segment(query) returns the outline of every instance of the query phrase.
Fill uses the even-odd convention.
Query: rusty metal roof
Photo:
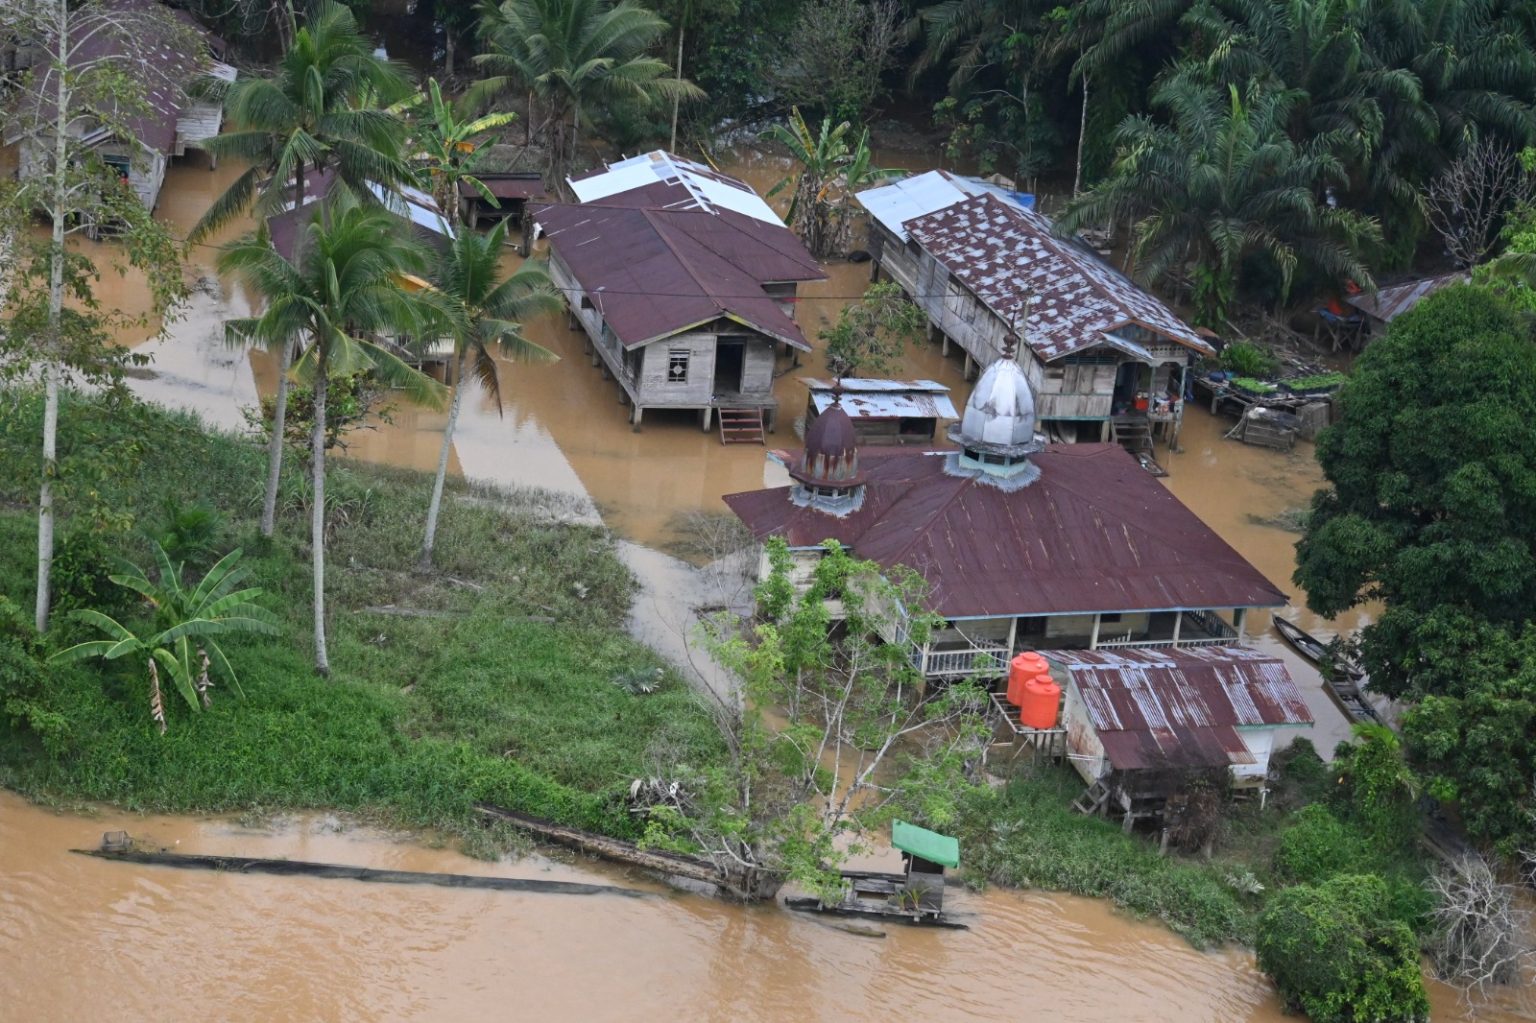
[[[147,149],[167,156],[173,152],[178,117],[188,100],[183,89],[193,77],[209,65],[208,54],[190,54],[180,47],[175,21],[183,24],[212,47],[223,43],[184,12],[174,11],[150,0],[107,0],[99,16],[84,12],[71,17],[73,35],[68,62],[76,70],[104,64],[137,81],[143,92],[143,107],[126,115],[126,126]],[[46,121],[56,109],[53,65],[41,60],[38,78],[30,87],[32,95],[24,101],[32,114]],[[107,23],[114,18],[129,18],[122,26]]]
[[[1388,323],[1417,304],[1420,300],[1449,285],[1468,281],[1470,277],[1466,272],[1454,272],[1446,274],[1415,280],[1379,289],[1375,294],[1361,294],[1347,297],[1347,303],[1376,320]]]
[[[477,178],[496,199],[521,199],[540,198],[546,195],[542,174],[535,172],[478,173]],[[459,195],[468,198],[482,198],[482,192],[469,181],[463,179],[459,184]]]
[[[834,538],[859,556],[887,566],[906,565],[921,573],[929,584],[929,608],[949,618],[1281,606],[1288,598],[1116,444],[1066,444],[1051,445],[1032,459],[1041,472],[1036,482],[1011,492],[951,470],[952,452],[864,451],[859,462],[868,479],[861,507],[841,519],[792,502],[788,486],[728,495],[723,499],[760,539],[780,535],[793,547],[810,547]]]
[[[862,378],[843,378],[839,380],[803,378],[818,414],[826,412],[838,399],[833,392],[840,387],[842,392],[840,405],[849,416],[855,419],[922,418],[957,419],[959,415],[948,395],[949,387],[930,380],[899,381]]]
[[[1237,728],[1312,724],[1313,720],[1303,697],[1280,658],[1243,647],[1217,646],[1170,649],[1046,650],[1043,655],[1064,668],[1113,767],[1120,771],[1173,766],[1220,766],[1255,762]]]
[[[1127,340],[1136,341],[1135,328],[1203,354],[1213,354],[1212,347],[1159,300],[1143,290],[1084,247],[1054,235],[1049,222],[1040,215],[984,193],[905,223],[908,233],[1004,323],[1018,322],[1022,337],[1042,360],[1049,361],[1105,342],[1111,331],[1127,331]]]
[[[732,211],[666,210],[587,203],[542,207],[533,216],[548,238],[555,254],[567,265],[622,345],[634,347],[726,316],[805,351],[810,348],[798,325],[763,287],[769,283],[826,279],[824,271],[794,235],[781,224],[768,224]]]

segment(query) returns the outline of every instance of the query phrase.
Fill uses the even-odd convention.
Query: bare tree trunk
[[[1082,82],[1082,102],[1080,116],[1080,130],[1076,156],[1076,162],[1073,192],[1074,197],[1080,194],[1081,190],[1084,147],[1086,136],[1086,125],[1090,88],[1089,77],[1085,72]]]
[[[312,528],[312,558],[315,658],[316,670],[323,677],[328,677],[330,669],[326,644],[324,587],[325,583],[324,553],[325,537],[325,448],[327,373],[324,349],[316,351],[316,371],[314,389],[314,421],[311,436],[313,471]]]
[[[276,507],[279,490],[285,438],[286,410],[289,393],[288,373],[292,364],[294,342],[285,341],[279,353],[277,387],[274,399],[273,424],[268,453],[269,464],[260,525],[261,536],[270,538],[274,535]],[[295,213],[302,211],[305,196],[304,163],[299,161],[295,169]],[[300,254],[295,252],[295,260]]]
[[[683,65],[686,10],[685,6],[684,16],[679,22],[676,70],[676,78],[680,81],[683,76]],[[669,147],[669,152],[676,152],[677,144],[677,132],[680,102],[680,95],[674,95],[671,118],[671,127]]]
[[[455,71],[455,35],[451,27],[445,24],[445,77],[451,79]]]
[[[57,473],[57,426],[59,407],[58,368],[54,362],[60,350],[64,291],[65,238],[69,105],[71,88],[62,66],[71,46],[69,31],[69,14],[65,0],[58,0],[55,15],[55,44],[61,67],[56,73],[56,110],[53,127],[54,143],[53,187],[50,199],[51,231],[47,351],[44,355],[42,370],[44,388],[43,463],[39,494],[37,570],[35,625],[39,632],[47,631],[51,608],[51,573],[55,542],[55,520],[53,506],[53,481]]]
[[[461,351],[458,356],[455,369],[454,392],[447,421],[431,498],[429,505],[424,542],[420,563],[423,569],[431,567],[440,507],[456,424],[462,402],[465,361],[465,353]]]

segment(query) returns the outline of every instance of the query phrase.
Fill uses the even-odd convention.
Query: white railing
[[[914,662],[925,676],[955,676],[1005,672],[1008,660],[1008,648],[1001,644],[975,644],[967,648],[955,650],[914,650]]]
[[[1235,641],[1235,634],[1231,637],[1208,637],[1200,636],[1192,638],[1181,636],[1177,643],[1170,637],[1155,639],[1135,640],[1131,639],[1109,640],[1101,640],[1098,645],[1098,649],[1113,648],[1161,648],[1230,645]]]

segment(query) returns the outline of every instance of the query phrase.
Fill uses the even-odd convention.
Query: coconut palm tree
[[[584,111],[593,103],[629,100],[650,103],[701,98],[705,93],[690,81],[672,76],[668,63],[649,54],[669,29],[662,17],[630,0],[613,4],[606,0],[503,0],[502,4],[485,6],[480,29],[485,51],[474,59],[488,76],[471,90],[470,101],[478,104],[498,96],[530,94],[541,106],[549,142],[549,169],[552,180],[562,182],[574,156]]]
[[[236,674],[216,636],[279,632],[277,617],[257,602],[263,592],[259,587],[237,588],[250,571],[239,563],[242,553],[239,548],[222,557],[193,588],[183,582],[181,565],[173,563],[164,548],[154,543],[159,579],[153,580],[138,566],[129,566],[128,572],[108,577],[116,584],[140,594],[155,612],[150,630],[139,635],[104,613],[88,610],[78,612],[79,618],[103,631],[108,638],[83,642],[59,652],[52,660],[69,661],[95,656],[110,660],[126,656],[143,657],[149,673],[151,714],[163,735],[166,725],[159,673],[162,667],[194,713],[210,704],[213,673],[237,695],[243,697]]]
[[[403,235],[398,219],[381,207],[354,203],[341,194],[316,204],[292,261],[272,247],[265,228],[226,247],[218,258],[218,271],[238,277],[266,303],[260,316],[227,322],[226,329],[231,338],[274,346],[295,345],[302,349],[295,368],[299,377],[313,383],[314,421],[311,437],[313,488],[311,511],[315,661],[321,675],[329,674],[325,626],[325,469],[327,388],[331,378],[367,373],[403,391],[406,397],[430,407],[443,407],[446,389],[371,339],[375,333],[423,323],[421,303],[401,286],[404,275],[422,270],[427,260],[420,246]]]
[[[516,121],[516,115],[511,113],[493,113],[471,119],[461,118],[452,105],[443,99],[439,85],[435,79],[430,79],[427,92],[418,96],[416,102],[428,104],[427,116],[417,125],[412,140],[422,162],[421,184],[432,193],[439,207],[456,228],[460,223],[460,188],[466,183],[494,205],[498,203],[488,187],[474,174],[491,150],[483,144],[487,135]]]
[[[1374,222],[1322,200],[1325,188],[1345,183],[1345,167],[1337,155],[1344,142],[1325,134],[1303,145],[1292,141],[1284,132],[1297,96],[1252,83],[1245,93],[1179,78],[1160,87],[1153,101],[1168,111],[1169,125],[1141,116],[1128,117],[1116,133],[1121,151],[1109,176],[1069,205],[1058,226],[1067,233],[1087,226],[1128,220],[1135,225],[1134,253],[1138,277],[1149,282],[1181,277],[1188,267],[1192,272],[1198,319],[1209,325],[1219,325],[1236,294],[1246,259],[1256,255],[1279,278],[1283,298],[1300,266],[1369,286],[1370,277],[1359,256],[1363,245],[1380,237]]]
[[[399,151],[405,134],[399,117],[374,105],[375,100],[392,100],[408,92],[407,78],[401,68],[374,55],[372,45],[359,31],[352,10],[334,0],[322,0],[304,27],[290,27],[293,41],[271,77],[242,77],[230,86],[224,100],[229,129],[205,145],[212,155],[244,161],[249,166],[210,207],[192,231],[192,239],[200,239],[254,207],[259,218],[291,206],[303,206],[309,171],[332,171],[341,185],[366,198],[370,181],[387,187],[410,176]],[[272,536],[281,466],[291,347],[278,349],[278,377],[267,481],[261,517],[262,535]]]
[[[462,229],[441,256],[434,282],[434,307],[441,329],[453,339],[455,351],[455,384],[429,506],[421,560],[424,568],[430,566],[453,437],[462,402],[465,369],[472,371],[501,411],[500,380],[495,354],[499,351],[525,361],[554,361],[558,356],[521,334],[521,322],[536,314],[556,311],[563,306],[541,262],[526,261],[511,276],[503,276],[500,264],[506,232],[505,219],[486,235]]]

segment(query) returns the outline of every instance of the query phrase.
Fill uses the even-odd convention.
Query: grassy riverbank
[[[288,478],[277,538],[263,543],[256,531],[264,454],[249,441],[207,432],[193,419],[133,403],[113,408],[72,399],[61,418],[61,450],[77,484],[61,500],[58,610],[49,644],[53,649],[87,637],[69,611],[96,607],[131,624],[143,611],[105,577],[120,556],[148,566],[150,539],[193,504],[205,501],[219,521],[213,550],[197,567],[238,545],[284,626],[280,636],[234,639],[225,644],[247,699],[218,691],[212,708],[196,715],[168,694],[169,731],[161,737],[150,719],[143,665],[95,661],[49,668],[40,701],[62,727],[51,751],[34,733],[0,717],[0,782],[36,798],[100,801],[147,811],[221,811],[321,807],[360,812],[398,823],[477,834],[472,802],[483,799],[608,833],[629,834],[633,826],[619,793],[656,764],[710,762],[720,748],[712,723],[687,686],[667,669],[659,692],[634,697],[610,683],[617,674],[663,668],[659,658],[622,631],[634,584],[605,529],[571,523],[573,508],[550,494],[487,492],[450,481],[433,572],[414,568],[431,479],[420,474],[340,462],[328,477],[333,538],[328,546],[332,678],[322,681],[312,670],[306,488],[296,470]],[[0,422],[0,594],[29,610],[34,582],[37,403],[27,399]]]

